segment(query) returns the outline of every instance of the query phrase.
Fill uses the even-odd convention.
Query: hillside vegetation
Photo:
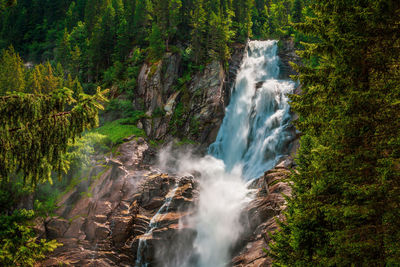
[[[164,116],[163,109],[149,115],[131,102],[138,97],[138,76],[144,62],[154,71],[166,53],[178,54],[183,61],[176,87],[183,88],[211,62],[218,61],[227,72],[235,43],[244,44],[249,39],[291,39],[298,50],[302,62],[295,67],[301,85],[300,94],[291,96],[292,109],[299,115],[296,125],[302,135],[296,161],[297,168],[290,178],[293,194],[288,200],[288,207],[279,232],[275,233],[267,251],[277,266],[398,266],[400,259],[400,85],[400,2],[396,0],[359,0],[355,1],[323,0],[0,0],[0,266],[32,266],[59,245],[54,241],[38,240],[33,228],[35,218],[50,216],[60,196],[78,184],[94,160],[111,152],[129,136],[145,136],[145,132],[138,127],[138,120],[150,116]],[[186,103],[178,103],[173,123],[180,125]],[[173,135],[179,135],[175,128]]]

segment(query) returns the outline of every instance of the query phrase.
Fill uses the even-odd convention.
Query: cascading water
[[[239,220],[241,211],[244,206],[251,198],[251,194],[247,188],[246,181],[259,177],[266,171],[274,167],[293,138],[290,128],[291,117],[287,94],[293,92],[295,83],[291,81],[278,80],[279,72],[279,60],[276,41],[251,41],[248,45],[247,53],[237,77],[230,103],[226,110],[226,114],[216,140],[209,148],[209,155],[201,161],[191,165],[191,167],[202,173],[200,196],[198,210],[195,220],[198,234],[194,245],[198,258],[196,266],[201,267],[215,266],[222,267],[229,264],[229,251],[235,243],[243,230]]]
[[[226,110],[226,114],[216,140],[209,148],[209,154],[224,161],[228,172],[237,165],[242,165],[244,178],[249,179],[258,177],[275,165],[292,139],[292,135],[288,129],[290,125],[290,115],[287,94],[292,92],[294,88],[294,82],[277,79],[279,75],[279,58],[277,54],[277,41],[251,41],[248,46],[247,55],[238,74],[235,86],[230,103]]]
[[[193,244],[194,250],[190,257],[175,256],[186,260],[176,262],[173,266],[190,267],[221,267],[229,265],[230,250],[237,240],[243,230],[240,221],[240,215],[243,208],[251,199],[252,195],[246,186],[249,180],[259,177],[266,171],[272,168],[283,155],[293,137],[290,128],[290,108],[286,94],[291,93],[296,83],[288,80],[279,80],[279,60],[276,41],[251,41],[248,45],[247,53],[237,76],[236,82],[229,105],[226,110],[226,114],[216,140],[209,148],[209,155],[199,159],[194,159],[186,155],[179,160],[179,173],[200,173],[200,195],[196,213],[190,220],[196,230],[197,236]]]
[[[158,211],[153,217],[150,222],[149,226],[149,230],[139,239],[139,242],[136,261],[135,266],[140,267],[140,266],[145,267],[149,266],[148,265],[142,256],[147,246],[147,238],[151,237],[151,236],[156,228],[158,227],[159,223],[168,211],[170,205],[175,195],[177,189],[177,185],[175,185],[171,191],[166,195],[166,199],[164,203]]]

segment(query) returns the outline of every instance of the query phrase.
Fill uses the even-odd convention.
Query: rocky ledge
[[[152,262],[155,256],[154,246],[178,236],[178,230],[181,235],[184,230],[178,225],[181,218],[188,215],[188,210],[193,204],[194,197],[197,193],[196,188],[196,183],[192,177],[181,177],[169,175],[147,165],[146,158],[150,150],[148,145],[142,138],[134,139],[121,145],[115,158],[107,159],[93,169],[89,179],[83,182],[61,199],[56,215],[40,223],[37,228],[41,236],[51,239],[55,239],[64,244],[37,266],[135,266],[140,239],[147,239],[147,247],[143,255],[148,262]],[[151,235],[147,235],[152,217],[156,218],[157,228]],[[161,210],[167,198],[172,198],[169,205],[168,209]],[[193,231],[187,231],[187,237],[194,236]]]
[[[247,230],[237,248],[232,260],[232,266],[243,267],[266,267],[272,265],[272,261],[264,251],[268,246],[269,238],[268,234],[275,231],[279,228],[275,219],[282,219],[282,212],[286,207],[286,202],[284,196],[290,196],[291,192],[291,188],[287,180],[293,162],[290,157],[284,160],[273,169],[268,171],[261,177],[253,182],[250,187],[256,191],[256,196],[249,204],[243,212],[243,220]]]
[[[198,196],[198,184],[195,177],[191,176],[182,177],[164,173],[148,165],[149,154],[154,154],[143,138],[134,138],[120,146],[114,158],[106,159],[93,169],[89,179],[83,182],[61,199],[56,215],[38,224],[37,228],[41,235],[50,239],[55,239],[64,244],[37,266],[135,266],[136,262],[145,262],[152,266],[174,266],[174,258],[169,255],[190,255],[196,234],[193,226],[185,224],[185,218],[193,214]],[[269,266],[271,262],[263,251],[267,246],[267,233],[277,228],[275,219],[286,206],[283,194],[290,195],[290,188],[285,182],[292,161],[286,160],[252,183],[251,188],[257,192],[255,197],[243,212],[243,222],[246,226],[247,230],[240,241],[233,254],[232,266]],[[165,263],[165,258],[172,261]]]
[[[229,63],[229,67],[225,70],[222,63],[217,60],[211,62],[189,76],[183,78],[184,68],[180,55],[167,52],[160,61],[153,63],[145,63],[142,67],[138,79],[137,97],[133,104],[139,110],[144,110],[147,116],[141,120],[140,125],[145,131],[148,137],[157,140],[165,140],[175,135],[196,141],[207,146],[215,140],[225,112],[225,108],[229,102],[231,88],[233,85],[245,51],[245,45],[235,44],[233,48],[233,53]],[[189,78],[183,85],[181,82]]]

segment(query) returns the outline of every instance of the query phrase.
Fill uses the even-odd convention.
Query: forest
[[[128,136],[142,137],[155,147],[160,146],[165,140],[148,137],[138,122],[143,119],[165,117],[168,111],[158,108],[149,115],[138,90],[141,69],[144,64],[150,66],[150,75],[155,73],[168,54],[180,55],[179,77],[172,85],[180,95],[169,125],[169,132],[183,143],[196,143],[182,134],[186,119],[191,132],[199,132],[199,123],[188,112],[189,87],[194,77],[214,62],[219,62],[224,72],[229,72],[231,59],[237,45],[244,45],[250,40],[279,40],[278,47],[286,40],[292,42],[301,63],[291,64],[297,74],[291,78],[298,81],[301,93],[289,95],[291,108],[297,116],[295,124],[300,134],[300,147],[296,154],[296,165],[288,180],[293,194],[287,197],[287,207],[279,224],[280,230],[270,234],[271,240],[263,253],[272,258],[274,266],[400,266],[400,2],[396,0],[360,0],[354,1],[324,0],[5,0],[0,1],[0,266],[34,266],[63,244],[55,241],[37,238],[35,224],[39,219],[54,216],[58,199],[80,183],[99,155],[113,155]]]

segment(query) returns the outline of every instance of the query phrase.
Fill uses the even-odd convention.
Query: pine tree
[[[85,22],[87,29],[87,30],[90,35],[93,31],[95,26],[99,21],[104,12],[109,5],[110,4],[110,0],[87,0],[87,2],[85,8]]]
[[[174,38],[178,30],[178,26],[181,24],[180,10],[182,7],[182,1],[180,0],[170,0],[169,5],[169,25],[167,43],[167,50],[168,48],[168,44],[170,40]]]
[[[230,53],[229,45],[232,41],[233,33],[230,28],[231,23],[231,19],[229,13],[227,17],[223,17],[220,10],[217,16],[213,11],[209,19],[210,28],[209,37],[209,47],[214,54],[213,57],[221,61],[221,62],[225,62],[229,59]]]
[[[149,34],[149,28],[151,28],[150,20],[150,16],[149,13],[151,13],[150,6],[151,8],[150,3],[146,0],[136,0],[135,10],[133,20],[133,28],[132,30],[134,34],[134,38],[136,43],[138,44],[142,44],[146,41]]]
[[[96,25],[95,25],[90,43],[90,62],[92,66],[92,73],[96,80],[100,79],[102,72],[112,65],[112,56],[114,51],[116,30],[114,25],[115,11],[113,7],[110,4],[106,9],[103,15]]]
[[[68,66],[69,62],[70,62],[71,50],[70,37],[67,28],[66,29],[65,27],[63,36],[61,39],[58,45],[56,55],[56,60],[62,64],[64,66]]]
[[[11,48],[2,51],[0,62],[0,95],[4,95],[8,91],[16,91],[23,92],[25,89],[25,72],[23,63],[20,57],[15,51],[13,47],[9,47]]]
[[[193,53],[194,61],[197,64],[202,63],[206,55],[206,31],[207,31],[205,23],[206,23],[205,11],[203,8],[203,0],[195,0],[195,4],[196,8],[192,13],[192,25],[193,29],[191,35],[191,41]]]
[[[292,13],[292,17],[291,15],[292,21],[293,23],[297,23],[301,22],[302,16],[302,0],[294,0],[293,4]]]
[[[400,100],[399,71],[400,45],[400,21],[399,17],[400,5],[399,1],[363,1],[350,4],[340,1],[321,1],[315,1],[313,8],[316,17],[308,17],[304,23],[298,26],[303,32],[317,36],[319,42],[307,44],[305,51],[301,52],[304,65],[298,67],[303,93],[292,97],[292,106],[300,116],[297,125],[303,134],[297,160],[298,172],[292,176],[293,194],[289,199],[285,222],[280,223],[283,230],[274,235],[274,243],[270,244],[277,266],[396,266],[400,260],[400,228],[398,222],[400,218],[400,115],[398,111]]]
[[[36,65],[29,75],[27,82],[28,85],[25,91],[26,92],[38,94],[47,94],[55,91],[61,87],[62,78],[64,74],[63,71],[58,75],[54,73],[54,71],[50,63],[46,62],[43,66],[43,64]]]
[[[164,53],[166,48],[163,41],[162,34],[159,27],[156,23],[153,23],[152,29],[151,33],[149,37],[149,48],[152,59],[156,60],[161,59]]]
[[[254,0],[237,0],[239,1],[234,1],[234,14],[235,12],[234,22],[237,38],[240,42],[245,42],[250,36],[251,38],[252,19],[251,15],[254,4]]]
[[[51,171],[64,172],[68,165],[62,158],[66,151],[68,142],[79,136],[85,129],[97,126],[98,122],[97,111],[102,107],[98,102],[106,100],[104,95],[107,91],[98,91],[94,96],[80,95],[78,101],[72,98],[73,91],[64,87],[49,94],[13,94],[0,97],[0,187],[8,186],[11,177],[18,173],[23,176],[25,182],[34,186],[39,183],[51,179]]]
[[[80,68],[81,62],[81,58],[82,54],[80,49],[79,46],[76,45],[71,51],[70,59],[70,63],[68,67],[69,72],[75,77],[78,77],[80,72],[81,66]]]
[[[131,43],[128,32],[128,25],[127,21],[123,18],[120,22],[116,34],[117,38],[114,57],[114,62],[115,60],[119,61],[124,62],[130,51],[131,47]]]

